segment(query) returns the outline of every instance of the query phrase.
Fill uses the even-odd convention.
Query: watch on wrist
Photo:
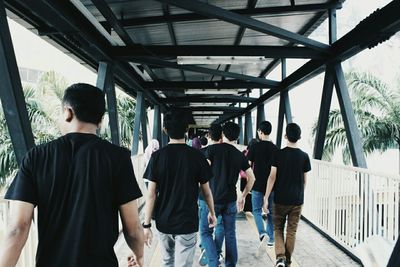
[[[146,225],[143,221],[142,226],[142,227],[146,229],[151,228],[152,224],[151,223],[147,224]]]

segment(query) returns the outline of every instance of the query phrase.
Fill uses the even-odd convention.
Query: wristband
[[[142,227],[146,229],[149,228],[151,228],[152,224],[150,223],[148,224],[142,223]]]

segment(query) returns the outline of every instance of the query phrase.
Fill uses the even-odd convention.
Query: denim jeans
[[[222,219],[221,215],[217,217],[217,224],[215,228],[214,235],[214,240],[216,247],[218,255],[222,253],[222,247],[224,240],[224,231]],[[201,225],[202,211],[206,208],[208,213],[208,208],[208,207],[205,201],[199,200],[199,217],[200,223]],[[203,250],[205,248],[203,244],[202,238],[201,235],[201,230],[200,232],[200,246]],[[204,215],[202,216],[206,216],[209,214],[207,213],[203,213]]]
[[[262,211],[264,196],[264,194],[258,191],[253,190],[251,196],[252,194],[252,202],[253,214],[256,226],[257,226],[258,232],[260,237],[263,235],[267,234],[269,238],[269,242],[274,242],[274,226],[272,216],[273,194],[274,193],[271,193],[268,199],[268,208],[269,212],[267,215],[267,221],[265,227],[264,224],[264,220],[262,217]]]
[[[225,266],[230,267],[235,266],[237,262],[237,254],[236,231],[236,221],[237,207],[236,200],[227,204],[214,204],[216,216],[221,216],[224,230],[225,238]],[[209,261],[208,266],[211,267],[218,267],[218,259],[219,255],[217,251],[216,245],[212,237],[214,229],[209,227],[207,216],[209,211],[207,206],[204,201],[199,201],[203,203],[204,207],[201,212],[200,221],[200,232],[204,249],[205,249],[208,260]]]

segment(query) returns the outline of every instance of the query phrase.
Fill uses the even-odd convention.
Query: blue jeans
[[[222,220],[222,216],[218,216],[217,219],[217,224],[215,228],[214,236],[214,240],[216,247],[218,255],[222,253],[222,247],[224,239],[224,230]],[[204,209],[207,209],[207,212],[208,212],[208,207],[205,201],[203,201],[199,199],[199,214],[200,222],[201,224],[201,219],[203,215],[204,217],[205,215],[207,219],[207,213],[204,212]],[[200,247],[205,250],[202,239],[201,234],[200,235]]]
[[[225,267],[231,267],[236,265],[238,256],[237,255],[236,228],[236,217],[237,211],[236,200],[227,204],[214,204],[216,215],[217,217],[222,216],[222,221],[224,230],[225,238]],[[212,237],[214,229],[209,227],[207,216],[209,211],[207,206],[204,201],[199,201],[203,203],[204,207],[201,211],[200,220],[200,232],[203,246],[206,252],[207,257],[209,262],[208,265],[210,267],[217,267],[219,262],[218,261],[219,254],[217,252],[217,248],[215,243]]]
[[[268,208],[269,212],[267,215],[267,222],[265,226],[264,225],[264,221],[262,217],[262,209],[264,197],[264,194],[258,191],[253,190],[251,196],[252,194],[252,206],[254,219],[260,236],[267,234],[269,238],[269,242],[274,242],[274,227],[272,217],[273,194],[274,193],[271,193],[268,199]]]

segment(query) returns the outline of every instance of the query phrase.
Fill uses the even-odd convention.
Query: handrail
[[[385,266],[395,241],[399,235],[400,189],[400,176],[384,174],[366,169],[340,165],[313,159],[312,164],[313,169],[309,176],[306,187],[303,216],[314,225],[340,245],[363,261],[364,265],[371,260],[371,250],[375,255],[375,260],[379,262],[379,266]]]

